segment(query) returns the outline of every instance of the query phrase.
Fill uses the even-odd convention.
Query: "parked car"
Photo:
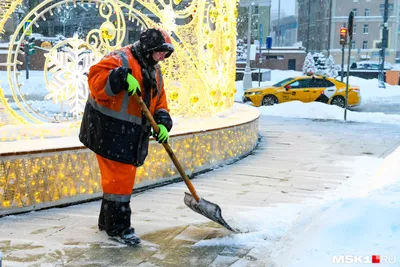
[[[304,76],[287,78],[277,83],[270,87],[262,88],[252,88],[244,91],[243,102],[251,101],[255,106],[270,105],[296,100],[304,102],[311,102],[316,101],[339,106],[341,107],[345,107],[346,84],[330,77],[316,76]],[[361,101],[360,88],[356,86],[349,86],[348,95],[348,106],[350,107],[359,105]]]
[[[372,61],[361,61],[359,62],[353,62],[351,66],[350,67],[351,69],[364,70],[380,70],[381,66],[382,65],[378,62]],[[384,68],[385,70],[389,70],[393,69],[393,67],[390,63],[386,62],[384,64]]]

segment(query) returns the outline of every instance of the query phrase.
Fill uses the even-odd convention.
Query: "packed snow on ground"
[[[303,103],[299,101],[290,102],[279,104],[272,107],[270,106],[266,106],[260,107],[260,111],[263,115],[278,116],[282,117],[299,118],[325,119],[344,120],[344,109],[337,106],[331,106],[323,103],[317,102]],[[347,121],[364,122],[369,122],[391,124],[400,124],[400,114],[388,114],[381,112],[362,112],[347,110],[346,119]]]
[[[223,245],[252,248],[248,255],[262,260],[256,263],[266,266],[291,266],[302,267],[339,266],[341,262],[347,266],[361,266],[372,261],[372,255],[380,255],[380,266],[394,266],[392,262],[400,263],[400,222],[398,218],[400,210],[400,147],[385,159],[363,156],[350,163],[357,175],[352,177],[332,193],[327,193],[322,200],[299,204],[284,204],[271,207],[259,208],[240,213],[231,224],[245,233],[198,242],[195,246],[216,246]],[[351,121],[396,124],[400,124],[400,115],[390,113],[390,105],[398,105],[400,98],[400,87],[387,85],[386,89],[379,88],[376,80],[367,80],[350,76],[350,84],[360,86],[363,103],[357,110],[347,112],[347,120]],[[303,103],[296,101],[268,107],[260,107],[261,115],[299,118],[344,120],[344,109],[320,103]],[[287,77],[301,75],[301,73],[292,71],[273,71],[272,82],[261,84],[267,86]],[[240,102],[243,94],[242,81],[238,81],[235,100]],[[251,257],[235,263],[234,267],[252,266]],[[375,106],[388,106],[389,114],[376,111]],[[258,87],[258,82],[253,82],[254,87]],[[369,107],[372,112],[365,112]]]
[[[371,262],[373,254],[381,256],[381,266],[386,266],[383,258],[387,256],[387,262],[400,261],[400,222],[398,218],[400,211],[400,147],[394,152],[384,159],[363,156],[350,163],[357,174],[333,192],[326,194],[323,200],[318,201],[314,200],[304,204],[283,204],[265,208],[260,208],[238,213],[232,225],[245,233],[232,235],[221,238],[200,241],[195,246],[225,246],[252,248],[249,254],[258,259],[257,264],[266,264],[263,266],[291,266],[302,267],[337,266],[339,260],[346,260],[347,266],[360,266],[357,262],[352,265],[352,261],[361,260],[365,263]],[[242,259],[233,266],[251,266],[251,259]]]

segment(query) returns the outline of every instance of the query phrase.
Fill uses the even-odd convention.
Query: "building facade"
[[[274,20],[271,22],[272,30],[271,35],[275,41],[273,46],[293,46],[297,41],[297,21],[296,16],[291,16],[283,17],[278,20]]]
[[[307,52],[321,52],[332,55],[337,63],[341,62],[342,50],[340,43],[340,36],[339,32],[341,27],[347,27],[348,19],[350,11],[354,12],[354,21],[351,60],[352,62],[364,60],[379,61],[380,57],[382,33],[384,0],[297,0],[298,32],[298,41],[302,41],[303,45]],[[399,31],[400,19],[399,0],[389,0],[390,10],[388,20],[388,45],[385,55],[385,61],[392,63],[396,63],[396,58],[399,58]],[[346,54],[348,50],[348,46],[346,46]]]
[[[384,0],[332,0],[333,4],[332,15],[331,48],[331,52],[334,56],[337,63],[341,55],[341,46],[339,43],[339,31],[341,26],[347,26],[349,11],[353,11],[355,16],[354,21],[352,47],[351,61],[357,61],[366,60],[379,61],[380,57],[382,34]],[[389,13],[387,29],[388,29],[388,47],[386,48],[385,61],[391,63],[395,63],[398,52],[399,40],[399,0],[389,0]],[[344,5],[348,8],[343,9]]]
[[[252,23],[251,40],[260,40],[260,32],[261,34],[262,41],[265,46],[265,41],[267,36],[270,36],[271,25],[270,24],[271,4],[271,0],[240,0],[238,9],[240,18],[238,25],[238,38],[246,39],[248,30],[248,7],[250,2],[252,5]],[[262,28],[260,31],[260,24]]]
[[[296,12],[298,19],[298,33],[297,41],[301,41],[303,46],[306,48],[306,52],[328,52],[330,48],[330,35],[329,35],[331,24],[331,8],[332,0],[297,0],[297,8]]]

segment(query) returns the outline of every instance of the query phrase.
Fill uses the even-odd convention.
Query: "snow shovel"
[[[238,232],[230,227],[223,218],[222,215],[221,209],[218,205],[203,199],[199,197],[196,191],[170,146],[168,143],[162,143],[166,151],[176,167],[189,190],[191,194],[185,192],[184,202],[189,208],[213,221],[218,223],[226,228],[231,231]],[[149,121],[155,133],[159,133],[159,128],[153,117],[149,111],[147,107],[141,98],[136,93],[132,96],[136,100],[145,116]]]

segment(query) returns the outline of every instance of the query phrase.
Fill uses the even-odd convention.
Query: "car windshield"
[[[291,77],[289,78],[287,78],[273,85],[273,87],[280,87],[284,85],[290,81],[294,79]]]

